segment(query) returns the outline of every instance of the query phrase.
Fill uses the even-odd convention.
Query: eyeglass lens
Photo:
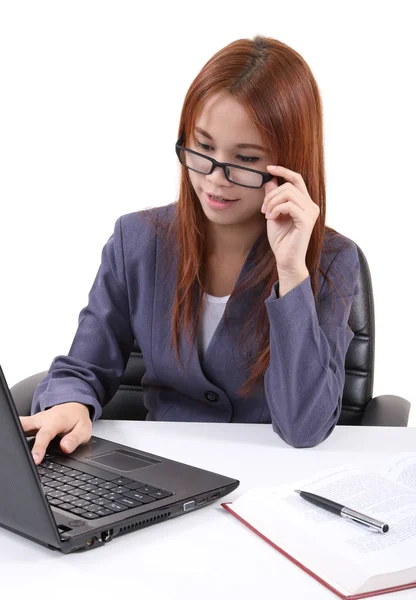
[[[255,187],[261,187],[263,179],[261,175],[259,174],[244,170],[237,167],[226,167],[229,180],[237,184]],[[207,174],[211,171],[212,165],[211,161],[207,158],[199,156],[185,150],[181,150],[180,153],[182,163],[189,168],[202,173]]]

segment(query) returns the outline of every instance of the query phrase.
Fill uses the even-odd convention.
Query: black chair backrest
[[[102,419],[135,420],[145,420],[147,412],[143,402],[143,390],[141,383],[145,370],[145,365],[140,348],[135,340],[132,351],[129,357],[125,371],[121,379],[119,388],[109,403],[105,406],[101,417]]]
[[[357,246],[360,262],[360,273],[358,283],[358,292],[351,309],[349,320],[349,325],[354,335],[346,355],[345,366],[346,374],[342,402],[342,411],[338,424],[343,425],[356,425],[360,424],[364,409],[371,400],[373,391],[374,353],[374,339],[375,335],[373,295],[371,277],[367,261],[361,249]],[[118,390],[111,401],[103,410],[102,418],[107,419],[142,420],[146,418],[147,411],[143,403],[143,389],[140,384],[145,371],[145,366],[140,349],[135,341],[135,343]]]
[[[348,324],[353,332],[354,336],[347,351],[345,363],[345,381],[342,400],[342,410],[338,425],[359,425],[367,404],[372,400],[373,394],[374,368],[375,334],[374,302],[371,276],[367,260],[361,249],[356,244],[360,262],[360,271],[358,281],[358,291],[351,308]]]

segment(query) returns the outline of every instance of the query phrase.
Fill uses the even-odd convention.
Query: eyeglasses
[[[238,166],[228,163],[221,163],[212,158],[184,147],[182,146],[183,136],[181,136],[177,142],[175,147],[180,163],[189,169],[196,172],[204,174],[211,174],[216,167],[220,167],[223,171],[227,180],[237,185],[250,188],[260,188],[266,183],[273,179],[273,175],[263,172],[243,167]]]

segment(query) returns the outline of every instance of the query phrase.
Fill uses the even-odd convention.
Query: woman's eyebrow
[[[237,148],[242,149],[246,149],[251,148],[267,152],[267,149],[259,145],[250,143],[241,143],[234,146]],[[208,139],[213,141],[213,137],[207,132],[201,128],[197,126],[195,128],[196,131]]]

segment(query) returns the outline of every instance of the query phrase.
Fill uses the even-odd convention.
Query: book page
[[[390,460],[388,460],[386,466],[381,473],[388,478],[416,491],[416,454],[407,452],[393,455]]]
[[[365,582],[374,576],[412,568],[416,566],[416,492],[375,473],[367,472],[351,466],[344,469],[332,469],[289,485],[254,490],[241,496],[231,507],[273,542],[320,576],[336,587],[340,585],[352,592],[365,589]],[[385,534],[374,532],[313,505],[299,496],[293,489],[309,491],[326,497],[389,524],[390,530]],[[390,586],[403,582],[399,575],[389,579]],[[381,578],[372,583],[376,590],[381,584]]]

